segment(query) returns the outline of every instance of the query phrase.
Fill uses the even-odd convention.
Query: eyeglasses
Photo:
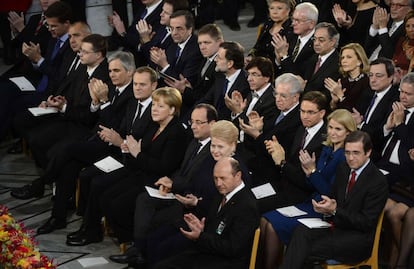
[[[409,6],[410,5],[406,5],[397,3],[390,3],[390,8],[394,7],[398,9],[402,8],[403,7]]]
[[[308,110],[304,110],[300,109],[300,113],[312,116],[318,113],[319,111],[320,110],[316,111]]]
[[[304,23],[308,21],[310,21],[310,19],[300,19],[292,18],[292,24],[295,23],[299,24]]]
[[[251,73],[247,72],[247,76],[251,76],[256,78],[260,77],[264,76],[260,74],[255,72]]]
[[[199,126],[203,124],[208,123],[208,121],[201,121],[197,120],[193,121],[194,120],[189,120],[188,123],[189,126],[192,126],[194,124],[197,126]]]
[[[96,53],[94,51],[90,51],[82,50],[83,49],[79,50],[78,55],[85,55],[93,53]]]
[[[372,72],[368,73],[368,77],[373,78],[371,77],[382,78],[386,76],[386,74],[380,73],[370,73]]]

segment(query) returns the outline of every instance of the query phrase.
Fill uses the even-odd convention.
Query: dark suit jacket
[[[142,139],[141,146],[141,151],[136,158],[130,157],[127,160],[127,167],[132,170],[136,170],[145,174],[146,180],[150,182],[164,176],[171,176],[174,171],[180,166],[187,146],[188,139],[184,128],[177,118],[174,118],[158,136],[154,137],[159,127],[159,125],[155,123],[151,124],[146,131]]]
[[[234,266],[239,265],[239,268],[246,268],[250,257],[251,245],[255,229],[259,226],[259,215],[256,206],[254,197],[248,188],[245,187],[234,195],[223,207],[218,213],[217,211],[222,199],[221,195],[216,197],[213,201],[210,208],[210,212],[207,218],[204,231],[196,242],[199,252],[207,254],[214,254],[213,259],[216,262],[220,260],[231,260]],[[224,228],[220,235],[217,231],[220,223],[224,224]]]
[[[307,61],[315,55],[316,55],[313,48],[313,40],[309,39],[297,56],[295,61],[293,63],[293,60],[291,56],[291,54],[296,43],[296,39],[293,45],[293,47],[290,46],[289,51],[289,57],[281,61],[280,66],[280,72],[283,73],[291,72],[304,78],[306,72],[308,68],[309,70],[309,65],[307,65]]]
[[[401,36],[405,34],[404,24],[403,22],[391,36],[389,36],[389,32],[381,34],[377,34],[377,35],[373,37],[368,34],[365,45],[365,47],[368,58],[377,47],[379,45],[381,45],[381,49],[378,56],[381,57],[385,57],[391,59],[393,56],[395,47],[397,43]],[[391,19],[388,24],[388,30],[390,30],[392,23]]]
[[[337,203],[336,214],[332,217],[333,227],[330,229],[310,229],[302,225],[297,228],[291,240],[285,256],[282,268],[304,268],[304,265],[311,260],[320,260],[332,259],[349,264],[360,262],[370,256],[378,218],[383,209],[388,196],[387,184],[385,178],[379,170],[370,162],[358,177],[356,182],[351,191],[346,195],[347,186],[350,175],[350,169],[346,163],[338,166],[335,180],[332,188],[332,192],[329,197],[335,199]]]
[[[348,259],[358,261],[362,260],[370,255],[378,217],[383,209],[388,196],[387,182],[384,176],[375,166],[371,161],[358,177],[356,182],[351,191],[346,195],[347,186],[350,175],[350,169],[345,163],[339,166],[336,174],[336,178],[332,187],[332,193],[330,197],[337,200],[337,209],[336,214],[333,218],[334,228],[333,236],[334,240],[330,239],[336,252],[340,256],[348,256]],[[349,250],[353,251],[352,256]]]
[[[217,110],[220,119],[231,120],[231,112],[224,103],[224,99],[222,94],[224,86],[225,80],[226,79],[224,75],[219,75],[216,79],[214,84],[209,90],[205,96],[201,99],[200,99],[198,103],[208,103],[214,106]],[[250,87],[247,81],[246,73],[242,70],[227,93],[229,98],[234,90],[238,90],[242,95],[245,99],[250,90]]]
[[[270,155],[267,151],[264,142],[266,140],[271,140],[273,135],[275,135],[282,146],[288,155],[290,153],[293,141],[295,136],[294,135],[299,127],[302,126],[299,113],[299,104],[276,125],[274,125],[276,119],[278,115],[271,119],[265,122],[263,134],[262,132],[251,144],[249,139],[244,142],[245,149],[253,153],[254,157],[251,157],[247,162],[253,174],[253,185],[256,186],[269,182],[279,177],[279,172],[276,168]]]
[[[392,109],[392,102],[399,100],[399,94],[398,87],[392,86],[385,96],[383,97],[374,110],[368,123],[364,123],[361,128],[361,130],[367,132],[370,136],[372,140],[373,144],[373,151],[371,155],[371,159],[375,162],[379,159],[382,151],[385,144],[383,133],[383,127],[386,121],[388,116]]]
[[[181,73],[192,85],[196,85],[198,75],[198,71],[201,65],[203,58],[199,49],[197,38],[197,35],[193,34],[188,41],[182,51],[178,61],[176,61],[176,52],[179,44],[173,43],[167,47],[166,52],[167,60],[170,65],[168,69],[164,73],[178,79]]]
[[[319,91],[325,94],[328,99],[329,103],[331,99],[330,91],[325,88],[324,84],[324,80],[329,77],[336,81],[340,77],[339,70],[339,55],[337,51],[334,51],[325,61],[320,67],[318,71],[313,75],[314,69],[319,56],[315,54],[307,63],[307,69],[304,78],[307,82],[304,90],[305,92],[310,91]]]

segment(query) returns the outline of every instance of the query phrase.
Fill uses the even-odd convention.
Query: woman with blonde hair
[[[373,94],[370,88],[368,74],[370,67],[369,62],[363,47],[357,43],[350,43],[341,48],[340,55],[340,72],[342,76],[341,80],[335,81],[330,78],[326,78],[324,82],[326,88],[330,91],[332,99],[331,104],[331,109],[341,108],[346,109],[352,112],[354,108],[361,114],[365,113],[368,107]]]
[[[324,143],[321,154],[317,162],[314,153],[311,156],[307,151],[300,150],[299,157],[302,168],[308,179],[309,184],[314,190],[314,192],[307,202],[295,205],[299,209],[306,212],[308,217],[322,217],[321,214],[314,212],[312,205],[312,199],[319,200],[321,195],[327,195],[333,182],[337,166],[345,161],[344,146],[344,142],[347,135],[351,132],[357,129],[354,121],[350,112],[344,109],[339,109],[332,112],[328,117],[327,133],[328,137]],[[261,243],[263,246],[261,255],[264,255],[263,259],[263,268],[276,268],[280,260],[284,245],[287,245],[294,230],[299,222],[296,220],[304,216],[294,217],[288,217],[279,213],[276,209],[264,214],[261,220],[260,229],[261,227]]]

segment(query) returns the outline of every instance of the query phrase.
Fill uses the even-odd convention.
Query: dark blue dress
[[[287,245],[295,228],[300,223],[296,220],[302,218],[322,217],[322,215],[314,211],[312,206],[311,199],[319,200],[321,195],[328,195],[332,184],[334,180],[337,166],[345,160],[344,150],[343,148],[339,149],[334,152],[332,148],[328,146],[323,146],[321,155],[317,162],[316,171],[308,177],[308,183],[314,188],[314,192],[312,196],[309,200],[303,203],[295,205],[297,208],[308,213],[306,215],[295,217],[286,217],[275,210],[267,212],[262,216],[272,224],[273,228],[282,242]]]

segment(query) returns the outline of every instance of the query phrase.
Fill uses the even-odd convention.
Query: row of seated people
[[[260,117],[262,114],[259,113],[247,113],[250,106],[250,111],[253,111],[252,108],[255,104],[252,104],[253,100],[256,101],[256,104],[262,104],[263,102],[259,102],[257,96],[253,97],[253,93],[251,97],[251,101],[249,101],[248,106],[247,103],[242,105],[243,102],[240,101],[244,101],[243,95],[237,94],[237,91],[233,91],[234,94],[232,93],[231,96],[227,95],[223,101],[224,95],[221,88],[216,100],[222,103],[221,106],[215,104],[220,116],[220,109],[222,105],[224,108],[228,109],[227,117],[234,120],[237,119],[240,128],[244,131],[243,138],[247,138],[247,141],[244,142],[247,145],[249,142],[249,133],[258,133],[260,136],[265,129],[263,126],[267,125],[264,123],[261,124],[262,128],[257,129],[255,127],[260,126]],[[86,92],[89,92],[91,102],[86,102],[87,105],[82,108],[88,108],[88,113],[93,111],[96,112],[101,110],[104,111],[106,107],[110,107],[118,98],[113,99],[105,94],[108,90],[101,87],[103,85],[99,82],[94,80],[90,81],[90,90]],[[269,66],[269,61],[268,60],[257,58],[257,60],[254,60],[247,67],[249,82],[248,84],[251,90],[254,90],[255,85],[257,87],[257,82],[255,83],[254,79],[259,79],[264,77],[264,79],[267,78],[267,82],[261,85],[262,87],[258,87],[258,89],[266,89],[269,88],[269,81],[272,81],[271,77],[273,76],[271,72],[266,74],[266,70],[272,70],[273,69],[265,66]],[[216,62],[220,70],[220,64],[223,69],[222,70],[228,69],[238,69],[231,66],[230,68],[224,65],[229,61],[237,62],[236,63],[239,66],[241,64],[240,70],[243,64],[243,53],[239,45],[229,42],[224,43],[220,47]],[[389,89],[392,83],[393,72],[392,68],[393,68],[392,63],[391,64],[385,60],[382,62],[379,60],[379,64],[374,64],[374,61],[370,68],[372,68],[378,65],[382,70],[374,73],[370,69],[369,77],[370,77],[370,83],[372,88],[372,85],[375,85],[375,80],[388,79],[385,81],[388,82],[387,87],[382,89]],[[99,40],[99,36],[93,35],[91,37],[83,42],[79,51],[82,58],[84,58],[85,54],[87,56],[92,54],[92,56],[97,56],[95,53],[103,55],[99,50],[99,43],[96,45],[94,40]],[[66,121],[57,125],[59,128],[53,128],[53,133],[62,130],[64,135],[60,135],[59,137],[71,138],[69,136],[70,132],[76,133],[75,139],[78,137],[76,135],[85,137],[89,135],[86,135],[84,128],[80,128],[75,124],[76,126],[74,129],[72,123],[68,123],[69,121]],[[286,102],[287,97],[292,97],[291,101],[294,104],[286,110],[287,113],[281,113],[283,117],[289,115],[290,110],[298,107],[299,94],[303,85],[299,82],[296,83],[301,86],[295,88],[295,91],[293,95],[289,96],[290,91],[288,94],[278,94],[276,90],[276,100],[279,98],[279,100],[285,100]],[[53,163],[56,162],[58,163],[58,156],[53,152],[58,152],[59,150],[55,150],[59,148],[62,149],[62,147],[67,146],[68,141],[60,143],[61,145],[50,151],[46,157],[46,165],[53,167]],[[66,98],[51,98],[48,105],[59,107],[59,110],[65,112],[67,107],[69,113],[70,111],[74,112],[75,110],[71,110],[67,105],[65,109]],[[395,112],[398,115],[398,119],[394,119],[393,117],[390,123],[388,124],[388,129],[391,129],[397,123],[401,122],[401,105],[396,105],[395,109],[397,112]],[[265,180],[271,178],[268,174],[263,177],[257,177],[255,172],[261,171],[261,169],[250,168],[253,171],[253,177],[255,176],[260,180]],[[315,111],[306,110],[306,107],[302,109],[305,115],[311,116],[312,115],[324,116],[324,115],[319,115],[323,113],[311,113]],[[312,122],[310,119],[304,120],[303,125],[307,127],[312,127],[315,122]],[[324,110],[326,111],[329,108],[325,105],[317,106],[317,110],[323,111]],[[402,106],[410,109],[409,101],[403,99],[400,101],[407,103]],[[276,116],[274,115],[273,125],[268,125],[273,128],[275,122],[278,120],[280,113]],[[252,152],[247,150],[242,150],[242,155],[247,155]],[[36,154],[44,155],[45,151],[34,150]],[[368,106],[367,110],[368,114],[372,114],[370,110],[374,111],[372,107]],[[109,128],[106,130],[102,128],[102,132],[105,138],[105,131],[112,131]],[[250,164],[255,165],[256,164],[254,161],[246,161],[249,166]],[[52,132],[48,129],[46,137],[48,137],[48,139]],[[285,135],[292,137],[293,132],[285,133]],[[278,109],[280,105],[283,105],[283,102],[276,102]],[[228,52],[236,52],[235,57],[227,54],[232,54]],[[243,107],[246,111],[236,110],[237,108]],[[71,128],[66,129],[62,126],[72,125]],[[52,147],[48,145],[43,148],[46,150]],[[109,69],[114,73],[118,68]],[[251,123],[257,123],[254,126],[247,122],[248,119]],[[88,117],[81,117],[82,119],[87,121]],[[42,139],[38,138],[38,140],[44,140],[45,136],[42,136]],[[280,79],[286,78],[284,76],[279,76]],[[326,30],[327,27],[321,27],[321,29]],[[221,71],[231,75],[231,72],[227,73],[227,71]],[[404,96],[408,94],[406,92],[401,95]],[[137,109],[137,105],[135,100],[135,109]],[[279,113],[273,108],[275,114]],[[308,138],[305,137],[305,141],[307,139],[311,140],[311,137]],[[53,139],[51,141],[47,141],[48,143],[53,143]],[[27,188],[23,189],[25,195]],[[231,109],[234,106],[236,109],[234,111]],[[81,90],[81,93],[85,93],[85,90]],[[33,191],[32,185],[29,191]],[[273,166],[262,166],[268,168]],[[305,130],[302,130],[302,137]],[[106,106],[102,103],[107,102]],[[327,34],[325,31],[319,31]],[[301,199],[292,197],[292,199]],[[94,132],[90,134],[92,137]],[[279,123],[282,123],[279,118]],[[99,114],[105,114],[100,112]],[[361,121],[362,117],[359,117]],[[35,158],[35,159],[41,159],[41,158]],[[263,165],[261,162],[259,165]],[[405,167],[402,164],[401,167]],[[19,190],[15,190],[18,193]],[[67,197],[68,195],[62,195]],[[92,62],[90,65],[93,66]],[[317,122],[319,125],[320,121]],[[235,58],[229,59],[231,57]],[[93,58],[88,60],[93,60]],[[43,191],[43,186],[42,186],[42,191]],[[240,98],[240,95],[243,96]],[[107,102],[110,99],[110,102]],[[131,146],[136,149],[134,146]],[[47,160],[48,157],[50,160]],[[91,160],[88,160],[89,163]],[[278,176],[275,176],[276,179]],[[98,59],[102,59],[98,57]],[[100,61],[97,62],[102,63]],[[110,61],[110,63],[114,61]],[[264,88],[263,86],[267,86]],[[299,109],[297,109],[299,113]],[[268,118],[266,117],[266,121]],[[248,101],[249,97],[247,98]],[[95,107],[91,106],[94,105]],[[70,113],[66,114],[69,115]],[[30,139],[27,140],[31,141]],[[119,123],[120,121],[117,121]],[[305,125],[308,124],[308,126]],[[70,132],[67,131],[70,130]],[[290,146],[290,144],[287,145]],[[255,182],[255,180],[252,181]]]

